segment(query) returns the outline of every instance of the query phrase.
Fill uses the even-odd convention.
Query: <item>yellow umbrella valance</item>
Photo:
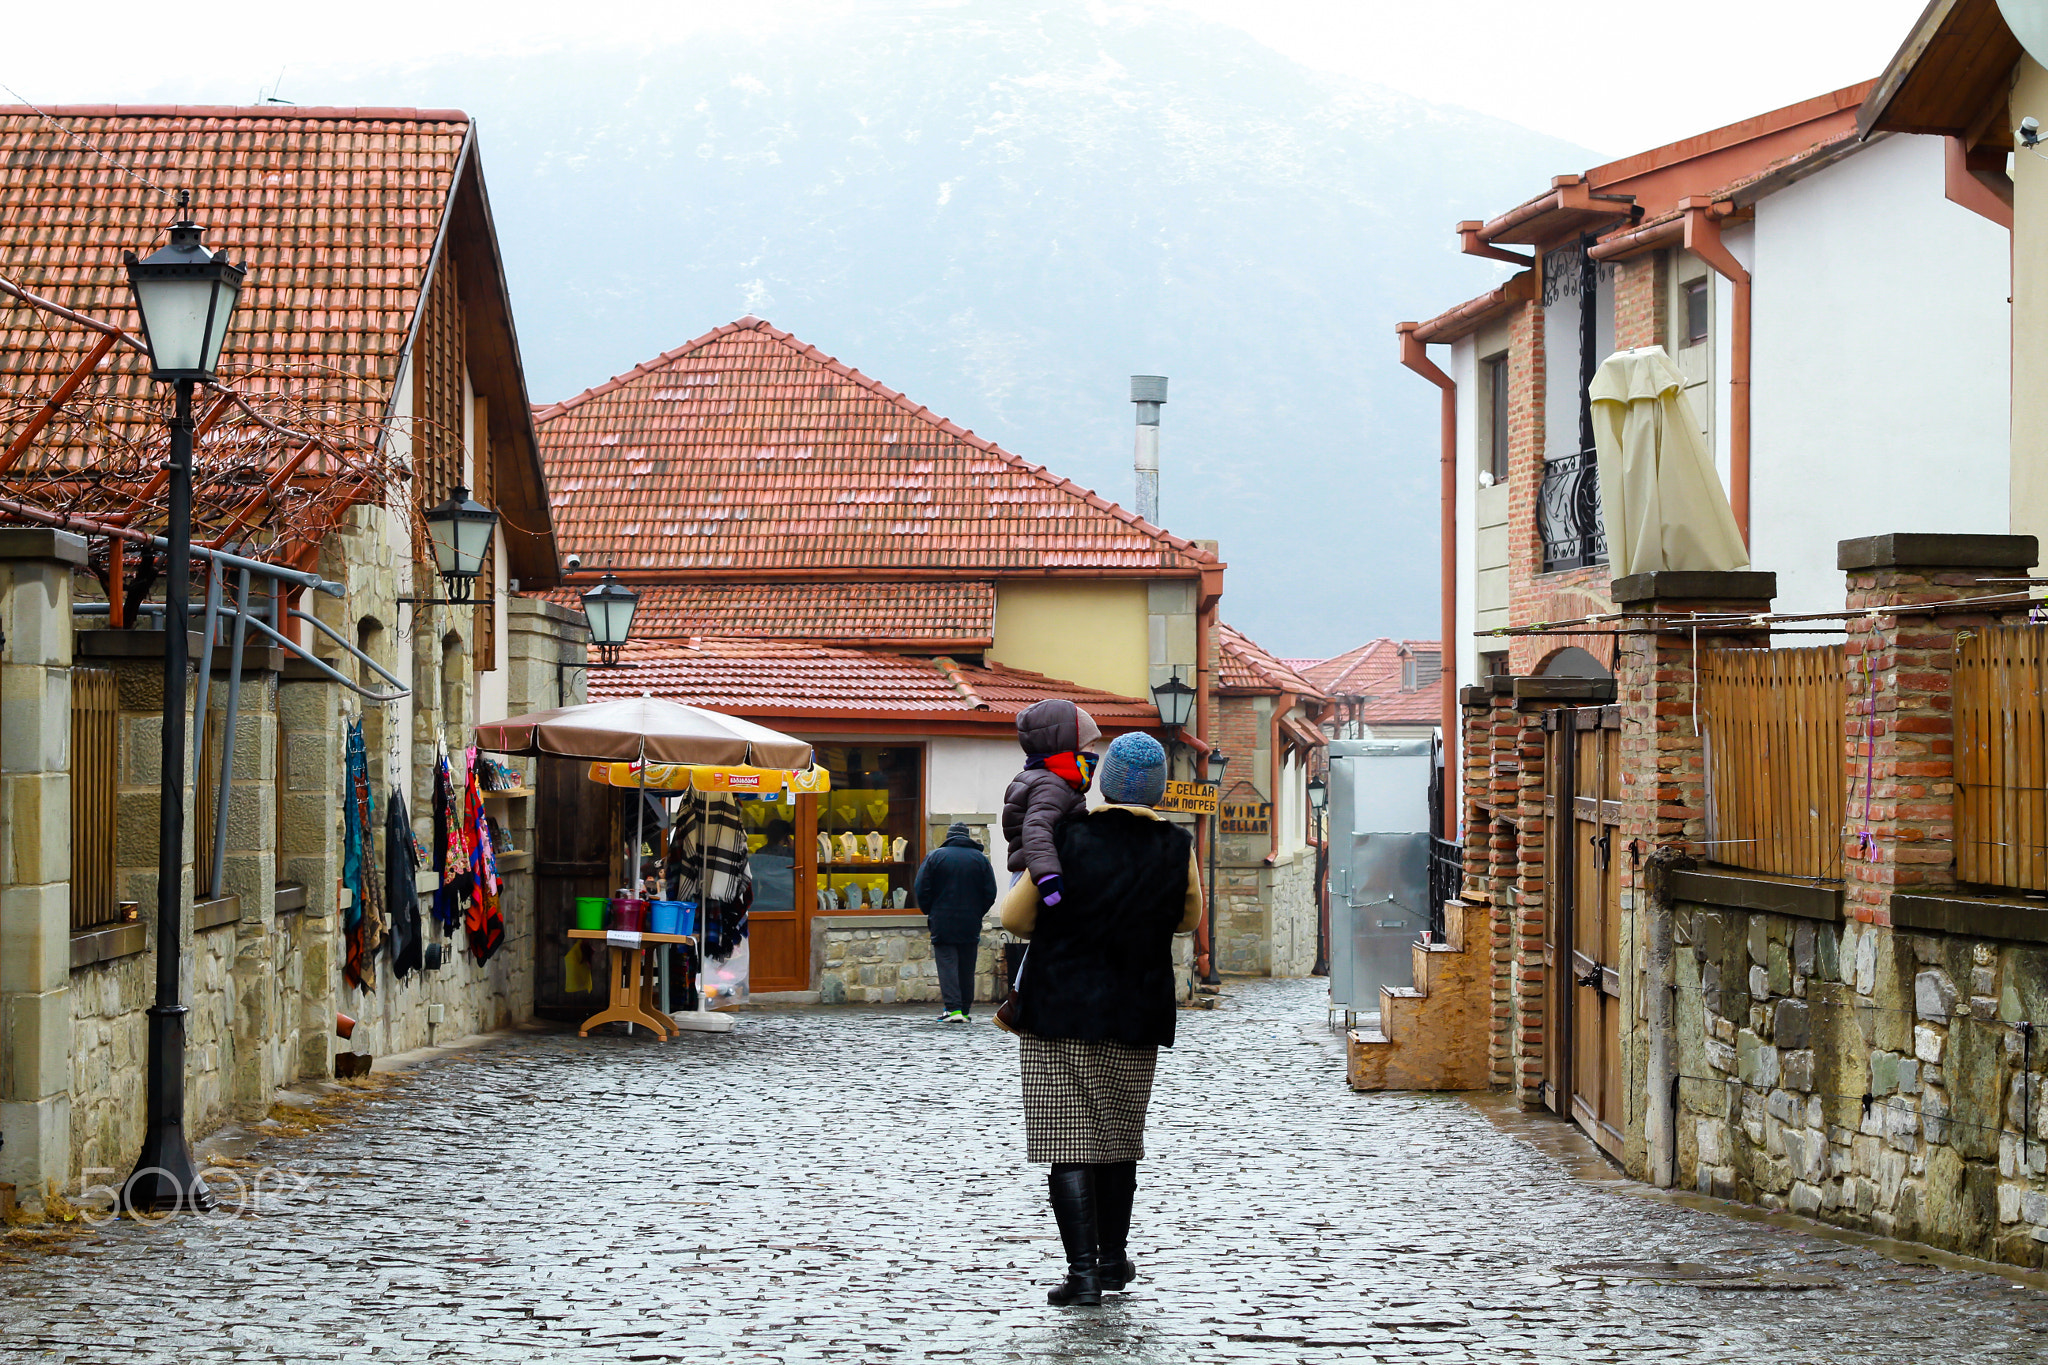
[[[662,791],[690,790],[744,794],[768,793],[786,790],[801,794],[815,794],[830,791],[829,772],[818,764],[802,770],[733,765],[648,764],[643,768],[631,762],[593,762],[588,772],[590,780],[606,785]]]

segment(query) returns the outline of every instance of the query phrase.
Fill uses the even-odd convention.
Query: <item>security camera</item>
[[[565,562],[566,568],[570,571],[574,571],[579,570],[582,566],[581,556],[573,553],[567,556]]]
[[[2030,148],[2036,146],[2041,141],[2041,127],[2039,121],[2030,115],[2021,120],[2016,131],[2018,137],[2022,144]]]

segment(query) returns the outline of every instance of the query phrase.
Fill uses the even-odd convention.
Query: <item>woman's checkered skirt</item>
[[[1158,1049],[1107,1041],[1044,1039],[1028,1035],[1019,1037],[1023,1099],[1027,1136],[1027,1161],[1060,1164],[1110,1163],[1142,1160],[1144,1127],[1154,1079]]]

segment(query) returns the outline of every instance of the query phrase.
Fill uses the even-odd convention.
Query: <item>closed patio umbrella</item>
[[[1684,392],[1684,378],[1660,346],[1618,351],[1603,361],[1590,386],[1600,498],[1612,577],[1662,570],[1726,571],[1745,568],[1751,563],[1718,474]]]

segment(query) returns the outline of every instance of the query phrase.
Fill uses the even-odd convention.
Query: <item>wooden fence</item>
[[[122,916],[115,897],[115,839],[118,769],[118,698],[114,671],[107,669],[74,668],[71,673],[70,764],[71,926],[74,931],[95,928],[119,921]]]
[[[1710,858],[1720,864],[1781,876],[1838,880],[1842,875],[1845,768],[1843,757],[1845,666],[1842,645],[1803,649],[1765,650],[1714,649],[1701,653],[1699,704],[1707,757]]]
[[[2048,628],[2032,625],[1983,629],[1958,643],[1954,689],[1956,807],[1954,827],[1959,882],[2020,891],[2048,891],[2048,767],[2044,683],[2048,683]]]

